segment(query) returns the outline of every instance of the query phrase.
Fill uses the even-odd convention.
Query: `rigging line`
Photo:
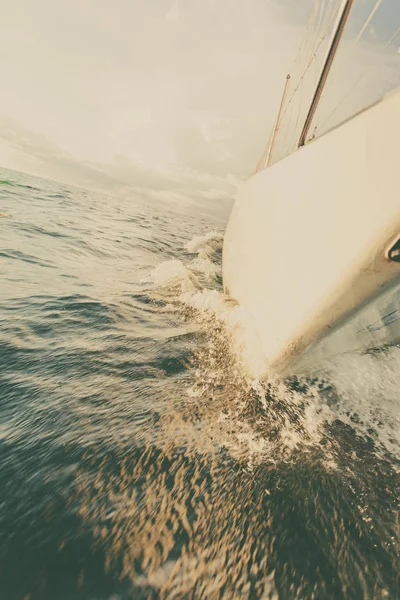
[[[346,93],[325,120],[318,128],[320,130],[324,128],[324,127],[334,114],[354,90],[365,76],[366,73],[363,73],[356,81]]]
[[[322,69],[306,119],[304,125],[298,144],[298,147],[303,146],[305,144],[308,132],[312,124],[313,119],[331,68],[345,28],[345,27],[355,0],[343,0],[339,11],[338,18]]]
[[[294,73],[297,69],[301,70],[302,65],[304,61],[304,55],[308,54],[308,46],[311,45],[313,31],[315,24],[316,19],[318,15],[319,5],[322,0],[315,0],[314,6],[308,23],[307,28],[299,47],[295,57],[293,68]]]
[[[274,126],[274,127],[267,144],[256,167],[255,172],[258,172],[269,166],[270,159],[276,136],[279,126],[280,121],[280,117],[284,103],[287,91],[288,85],[291,77],[289,73],[286,78],[284,87],[280,102],[279,109]]]
[[[372,19],[381,4],[383,0],[377,0],[376,4],[375,5],[367,19],[364,24],[362,28],[354,42],[354,46],[358,43],[365,31]]]
[[[320,8],[320,4],[326,0],[315,0],[313,9],[308,23],[307,28],[297,52],[295,58],[293,68],[293,75],[298,69],[301,73],[303,66],[305,56],[309,55],[310,51],[309,47],[313,45],[315,31],[320,28],[321,15],[324,10]],[[317,26],[315,25],[318,20]]]
[[[364,24],[353,44],[353,50],[361,38],[372,19],[379,7],[383,0],[377,0],[375,5]],[[319,129],[323,128],[325,124],[329,121],[331,117],[342,104],[343,102],[365,76],[367,72],[364,72],[352,87],[346,93],[339,103],[333,110],[324,122],[319,128]],[[384,48],[388,47],[393,40],[400,31],[400,26],[393,35],[388,41],[385,45]],[[332,86],[332,78],[330,84],[327,88]],[[327,91],[325,88],[325,93]]]
[[[327,5],[325,0],[315,0],[314,6],[306,32],[298,51],[295,59],[294,72],[298,69],[302,72],[298,83],[288,103],[288,107],[293,99],[312,63],[338,11],[338,7],[341,0],[328,0]],[[315,48],[315,38],[318,37],[318,32],[320,32],[320,40]],[[311,58],[304,68],[305,58],[311,54]],[[296,78],[293,73],[293,79],[298,79]]]
[[[368,67],[366,67],[363,72],[356,81],[346,93],[324,121],[317,129],[322,130],[337,110],[366,76],[368,72]],[[387,48],[390,44],[400,32],[400,26],[393,35],[389,39],[383,48]],[[378,65],[374,65],[373,72],[375,73],[381,67]]]
[[[311,21],[307,29],[312,29],[312,25],[318,20],[317,27],[314,27],[314,36],[319,31],[323,34],[320,39],[291,96],[280,116],[277,123],[274,138],[282,131],[282,126],[284,118],[288,113],[289,109],[294,110],[292,103],[301,84],[313,63],[317,66],[315,59],[318,51],[337,14],[340,3],[344,0],[329,0],[328,6],[324,5],[325,0],[316,0]],[[291,133],[288,127],[286,126],[280,140],[280,147],[286,148],[289,134]],[[294,127],[297,129],[302,112],[301,103],[302,98],[300,94],[299,103],[297,110],[297,118]],[[307,41],[309,46],[315,45],[315,39],[309,36],[310,40],[304,39],[302,46],[307,46]],[[269,153],[267,167],[271,163],[272,149],[275,154],[275,138]],[[289,153],[293,152],[296,148],[297,144],[295,140],[290,147]],[[300,48],[302,49],[304,54],[304,48]]]
[[[400,32],[400,26],[396,31],[391,37],[385,45],[384,48],[387,48]]]
[[[275,140],[278,130],[280,122],[280,116],[284,103],[288,85],[290,80],[290,75],[287,75],[283,92],[276,123],[274,129],[271,140],[268,150],[265,163],[267,167],[269,165],[270,159],[272,153]]]
[[[261,156],[253,173],[253,175],[259,172],[265,168],[266,159],[271,142],[269,138],[268,142],[264,148]],[[269,137],[271,138],[272,133]]]
[[[319,30],[323,28],[322,27],[324,16],[324,9],[323,0],[322,0],[322,4],[319,2],[317,3],[316,12],[313,20],[311,24],[311,28],[310,32],[311,36],[316,35]],[[312,38],[310,41],[312,42]]]
[[[288,109],[302,82],[304,78],[308,72],[312,64],[316,57],[318,51],[322,43],[325,39],[327,32],[330,26],[333,19],[336,15],[336,10],[330,17],[322,37],[321,37],[319,42],[317,46],[301,76],[296,87],[293,92],[287,104],[285,109],[282,114],[282,118],[284,117]]]
[[[307,65],[300,78],[297,85],[292,94],[282,115],[282,118],[286,113],[287,109],[288,109],[300,86],[316,57],[316,55],[320,47],[320,46],[325,39],[325,35],[324,37],[322,37],[316,49],[312,55],[310,60]]]
[[[276,129],[275,136],[281,128],[282,121],[290,108],[295,97],[302,83],[310,68],[315,61],[317,54],[339,12],[343,0],[328,0],[327,4],[324,0],[316,0],[306,34],[300,46],[295,62],[298,62],[298,68],[301,68],[301,64],[304,60],[303,57],[307,48],[314,45],[314,51],[305,67],[291,96],[280,116],[276,125]],[[315,47],[315,36],[320,30],[320,38]],[[287,130],[284,136],[285,141],[289,133]],[[297,122],[301,116],[298,113]],[[268,159],[268,163],[271,155],[271,151]],[[314,36],[310,35],[314,32]]]

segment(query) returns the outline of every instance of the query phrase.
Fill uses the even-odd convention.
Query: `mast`
[[[315,91],[298,144],[298,148],[304,145],[316,111],[319,102],[326,83],[337,51],[351,10],[355,0],[343,0],[342,4],[340,8],[330,44],[328,48],[327,53]]]

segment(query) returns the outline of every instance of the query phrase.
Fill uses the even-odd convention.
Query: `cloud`
[[[38,0],[33,4],[25,0],[15,0],[7,9],[7,17],[0,25],[0,35],[6,48],[0,55],[3,93],[0,98],[0,122],[10,118],[22,130],[41,137],[30,150],[41,162],[50,161],[50,153],[40,152],[40,143],[46,149],[56,146],[63,154],[63,160],[100,165],[105,171],[121,174],[123,165],[143,173],[155,171],[162,177],[201,172],[223,177],[232,172],[239,177],[245,176],[252,168],[262,148],[280,90],[286,68],[293,54],[292,29],[281,22],[280,9],[264,0],[180,1],[117,0],[112,3],[102,0],[71,0],[66,4]],[[48,169],[51,177],[54,159]]]
[[[121,192],[123,187],[119,181],[115,179],[103,169],[95,165],[85,164],[73,159],[55,144],[49,141],[42,135],[25,130],[17,123],[10,119],[3,118],[0,124],[0,159],[6,166],[10,168],[45,177],[51,177],[62,182],[80,185],[84,187],[113,191],[117,193]]]
[[[88,181],[118,191],[130,186],[148,187],[179,195],[185,187],[196,194],[203,190],[221,190],[221,194],[231,194],[236,180],[251,173],[265,145],[276,114],[286,74],[290,69],[313,2],[293,0],[189,0],[69,0],[68,4],[48,0],[15,0],[7,5],[6,16],[0,23],[2,90],[0,97],[0,158],[4,165],[63,180]],[[383,27],[376,27],[378,39]]]

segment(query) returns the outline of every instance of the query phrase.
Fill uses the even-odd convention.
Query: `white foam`
[[[151,272],[148,279],[157,286],[161,286],[167,291],[170,289],[172,301],[185,301],[185,298],[180,298],[176,296],[176,285],[180,287],[182,293],[194,293],[202,289],[208,284],[214,284],[220,271],[220,267],[214,259],[214,253],[222,248],[222,234],[212,231],[205,235],[201,236],[197,236],[187,244],[187,251],[197,256],[186,264],[180,260],[174,259],[163,262],[156,266]]]
[[[266,370],[258,338],[250,320],[241,307],[226,298],[222,292],[215,289],[214,282],[220,271],[219,261],[223,238],[220,233],[213,231],[205,235],[196,237],[187,244],[187,251],[196,256],[185,264],[178,260],[167,261],[154,269],[150,277],[156,286],[161,286],[171,302],[185,310],[190,309],[209,338],[199,355],[200,364],[195,374],[194,382],[188,390],[188,398],[201,405],[205,398],[213,397],[213,408],[208,407],[203,416],[210,439],[216,440],[238,458],[246,458],[249,467],[264,460],[289,460],[292,454],[299,451],[312,451],[329,437],[328,429],[335,420],[351,426],[356,435],[373,437],[377,453],[387,452],[400,460],[400,403],[397,396],[400,385],[400,348],[379,355],[341,356],[324,375],[334,389],[334,396],[321,394],[320,386],[306,383],[303,391],[294,391],[279,377],[274,376],[261,380],[259,375]],[[263,407],[266,429],[276,428],[280,433],[272,440],[262,433],[259,423],[249,423],[241,417],[243,406],[251,398]],[[324,443],[324,457],[327,468],[336,468],[336,447],[333,439],[332,444]],[[217,398],[218,387],[225,389],[223,395]],[[212,283],[212,290],[206,287]]]
[[[223,238],[223,234],[214,230],[200,236],[196,236],[186,244],[186,248],[188,252],[193,253],[198,253],[202,251],[208,253],[212,250],[222,247]]]
[[[400,349],[395,347],[377,354],[343,355],[331,363],[327,376],[330,382],[334,385],[336,401],[333,408],[338,417],[357,431],[359,435],[373,437],[377,446],[383,451],[387,451],[400,460]]]
[[[161,263],[153,269],[150,275],[150,281],[151,281],[158,286],[168,287],[174,287],[178,284],[182,291],[195,289],[189,271],[180,260],[170,260]]]
[[[245,311],[239,306],[228,301],[221,292],[214,290],[202,290],[201,292],[191,293],[183,293],[180,298],[180,301],[187,306],[198,311],[198,317],[205,323],[212,318],[217,319],[225,328],[231,339],[231,353],[235,355],[237,363],[237,367],[244,373],[253,378],[258,378],[263,371],[265,366],[260,349],[260,343],[255,330]]]

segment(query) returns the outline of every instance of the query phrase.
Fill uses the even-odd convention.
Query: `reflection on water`
[[[316,380],[260,380],[244,371],[244,357],[257,356],[256,341],[241,326],[240,308],[224,301],[221,289],[221,260],[223,216],[196,217],[180,210],[140,204],[138,199],[125,204],[40,181],[24,179],[11,196],[6,185],[1,188],[1,210],[12,215],[3,222],[3,286],[0,303],[2,373],[0,383],[2,413],[0,453],[0,597],[10,599],[90,599],[168,598],[361,599],[399,597],[400,526],[399,522],[400,404],[398,400],[400,351],[397,347],[383,354],[343,357],[330,365],[330,372]]]

